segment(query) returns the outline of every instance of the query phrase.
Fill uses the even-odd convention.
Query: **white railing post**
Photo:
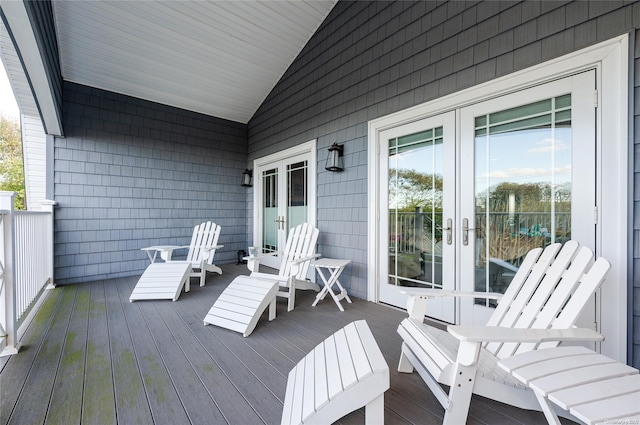
[[[50,218],[48,221],[48,228],[46,233],[47,241],[48,252],[47,256],[48,262],[48,275],[50,280],[46,289],[51,289],[55,287],[54,278],[54,206],[57,205],[57,202],[52,200],[45,200],[40,202],[42,211],[50,212]]]
[[[16,354],[20,347],[17,340],[17,325],[15,292],[14,281],[15,259],[15,237],[13,228],[14,214],[14,202],[15,192],[0,191],[0,210],[4,215],[2,222],[2,234],[0,260],[2,263],[2,285],[0,288],[0,319],[4,321],[2,324],[4,340],[4,346],[0,353],[0,357]]]

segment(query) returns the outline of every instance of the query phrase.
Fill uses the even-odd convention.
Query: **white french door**
[[[573,239],[595,250],[596,225],[594,219],[596,203],[596,186],[595,71],[592,70],[469,106],[460,110],[460,211],[458,244],[460,256],[460,290],[504,293],[525,254],[531,249]],[[488,300],[461,299],[460,322],[464,324],[484,324],[494,309]],[[586,309],[591,323],[595,322],[595,302]]]
[[[482,101],[431,117],[380,132],[379,184],[380,196],[379,301],[405,308],[407,303],[401,289],[409,287],[425,287],[487,292],[504,292],[524,255],[532,248],[573,239],[595,250],[594,209],[596,205],[596,140],[594,95],[596,71],[587,71],[572,76]],[[483,299],[466,298],[461,300],[432,301],[427,310],[430,317],[452,323],[484,324],[495,306]],[[591,313],[595,318],[595,301]]]
[[[263,253],[278,252],[284,248],[289,229],[305,222],[315,225],[315,142],[311,142],[292,149],[254,161],[254,245],[261,248]],[[261,264],[274,268],[279,268],[281,260],[278,256],[266,256],[261,260]]]
[[[381,198],[382,211],[380,227],[380,260],[381,282],[379,295],[382,302],[405,308],[406,299],[401,290],[416,287],[439,289],[454,289],[454,246],[451,220],[455,213],[455,113],[450,112],[383,131],[380,136],[380,150],[386,154],[387,160],[380,162]],[[454,322],[454,304],[452,298],[430,299],[428,306],[429,315],[443,321]]]

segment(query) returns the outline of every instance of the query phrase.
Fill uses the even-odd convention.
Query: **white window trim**
[[[600,109],[597,120],[598,167],[605,172],[599,172],[597,200],[600,206],[598,213],[599,233],[596,237],[596,252],[610,261],[612,266],[605,283],[600,305],[607,307],[598,315],[607,320],[600,320],[602,327],[598,330],[607,336],[607,343],[603,345],[603,353],[621,361],[626,361],[627,329],[627,285],[628,163],[628,36],[626,34],[526,69],[420,105],[370,121],[368,127],[368,247],[375,247],[387,242],[378,240],[377,224],[380,216],[378,167],[379,155],[379,136],[381,131],[458,108],[567,76],[586,69],[597,69],[598,102]],[[376,249],[368,249],[368,300],[378,302],[379,274]],[[611,291],[607,284],[617,286]],[[604,140],[607,149],[601,148]]]

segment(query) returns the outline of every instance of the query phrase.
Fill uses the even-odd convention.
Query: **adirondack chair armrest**
[[[400,292],[407,295],[407,309],[410,318],[418,320],[423,320],[427,309],[427,301],[432,298],[445,297],[466,297],[501,300],[503,294],[499,293],[483,292],[460,291],[425,288],[412,288],[408,287],[406,288],[400,289]]]
[[[302,264],[303,264],[321,256],[320,254],[316,253],[312,254],[312,255],[291,261],[291,276],[297,276],[301,269]]]
[[[536,344],[551,341],[582,342],[589,341],[600,341],[605,340],[603,336],[591,329],[581,328],[555,329],[506,328],[502,327],[449,325],[446,330],[460,341],[456,363],[468,367],[477,363],[481,346],[486,342]]]
[[[152,263],[155,261],[156,254],[159,252],[161,258],[165,261],[171,261],[173,251],[180,249],[189,248],[189,246],[183,246],[161,245],[153,246],[140,249],[145,251],[149,257]]]
[[[275,256],[283,253],[277,250],[277,252],[261,253],[255,256],[249,256],[243,257],[243,260],[247,261],[247,266],[250,271],[254,272],[258,271],[260,259],[269,256]],[[249,248],[254,248],[253,246]]]
[[[213,246],[206,246],[202,248],[205,251],[210,251],[224,247],[224,245],[215,245]]]
[[[491,342],[540,343],[550,341],[580,342],[591,341],[603,341],[605,337],[592,329],[584,328],[550,329],[512,328],[485,326],[472,326],[450,325],[447,328],[448,332],[461,341],[474,343]]]
[[[292,261],[291,262],[292,265],[298,265],[305,262],[313,260],[313,259],[321,257],[321,254],[315,253],[310,256],[302,258],[297,259]]]

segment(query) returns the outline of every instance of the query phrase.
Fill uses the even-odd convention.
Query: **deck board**
[[[270,323],[266,311],[249,337],[215,326],[204,326],[203,318],[220,293],[236,275],[249,273],[244,265],[224,265],[222,275],[209,275],[205,288],[194,285],[175,302],[164,300],[129,302],[128,298],[137,280],[137,276],[61,287],[51,290],[23,339],[24,349],[8,360],[0,372],[0,425],[10,424],[25,425],[73,423],[100,424],[274,424],[280,422],[287,375],[291,368],[322,340],[353,320],[366,319],[390,368],[391,389],[385,393],[385,419],[387,424],[441,424],[444,411],[418,374],[401,374],[396,371],[401,341],[396,328],[407,312],[357,299],[342,312],[327,298],[311,308],[316,292],[298,291],[295,310],[287,312],[286,299],[277,298],[277,318]],[[479,397],[473,397],[468,424],[546,424],[541,412],[524,411]],[[365,420],[362,408],[339,420],[340,425],[362,424]]]
[[[55,376],[55,382],[46,422],[65,424],[81,423],[81,417],[85,369],[90,289],[90,285],[78,285],[72,307],[72,311],[65,337],[58,370]]]
[[[118,294],[118,287],[123,281],[112,281],[104,284],[106,303],[106,311],[109,328],[110,353],[112,361],[114,390],[118,423],[153,424],[151,408],[146,396],[139,366],[136,359],[135,352],[129,326],[124,313],[122,303]]]
[[[86,356],[83,409],[82,413],[83,423],[97,423],[108,425],[117,423],[110,347],[109,326],[107,315],[104,284],[100,281],[89,286],[91,290],[90,295]]]

